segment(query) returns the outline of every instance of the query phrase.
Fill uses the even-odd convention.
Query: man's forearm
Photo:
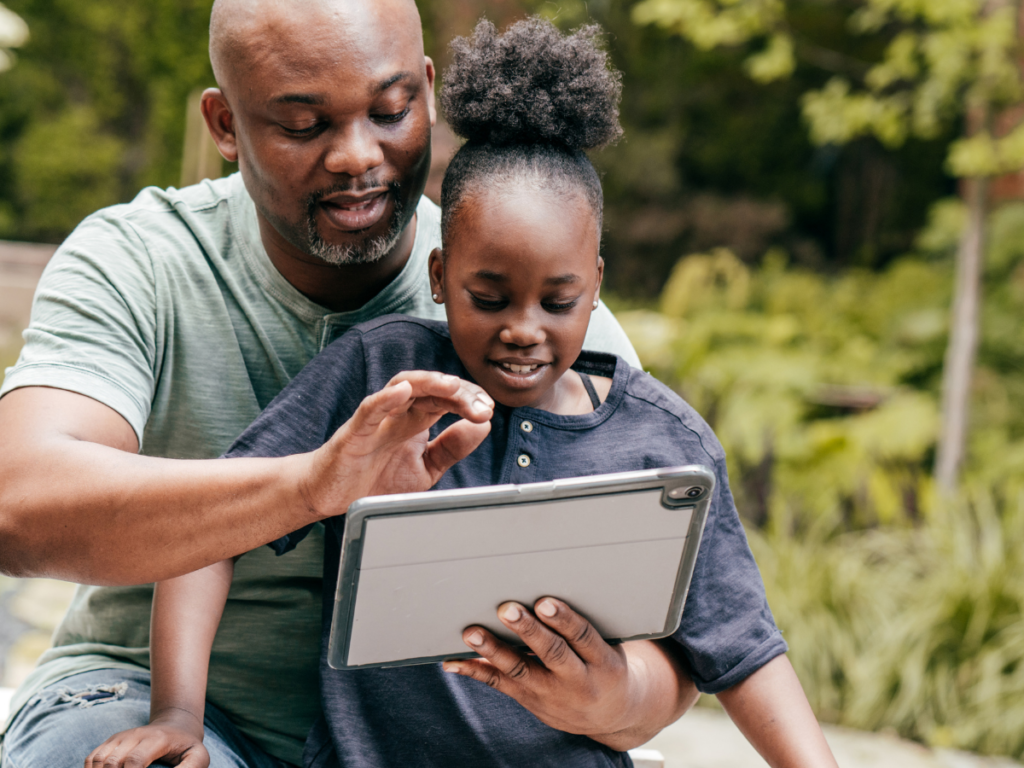
[[[0,454],[0,570],[14,576],[46,576],[90,584],[125,585],[169,579],[260,546],[315,520],[298,489],[308,454],[280,459],[176,460],[140,456],[93,443],[54,438],[18,455]]]
[[[343,513],[360,496],[428,490],[450,466],[473,451],[489,432],[493,401],[475,384],[435,372],[411,371],[399,374],[381,390],[364,398],[352,416],[317,450],[282,458],[235,458],[228,460],[177,460],[139,456],[134,431],[117,412],[83,395],[41,387],[20,388],[0,399],[0,572],[18,576],[50,576],[88,584],[125,585],[166,580],[256,548],[317,520]],[[430,441],[428,429],[449,411],[463,417]]]
[[[647,742],[666,727],[677,720],[695,704],[700,694],[678,661],[660,644],[653,641],[634,641],[624,645],[629,663],[635,672],[637,679],[633,725],[613,734],[592,735],[591,738],[616,750],[623,751],[637,747]]]

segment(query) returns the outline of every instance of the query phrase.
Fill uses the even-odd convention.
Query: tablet
[[[588,619],[607,641],[665,637],[678,629],[715,481],[713,473],[704,466],[685,466],[525,484],[370,497],[355,501],[347,513],[327,661],[336,669],[410,665],[477,656],[462,642],[462,630],[471,625],[482,625],[509,642],[522,643],[497,620],[496,608],[512,599],[530,608],[541,596],[559,597]]]

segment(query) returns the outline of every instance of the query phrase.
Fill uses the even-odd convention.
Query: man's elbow
[[[31,527],[25,518],[24,510],[19,508],[18,503],[6,497],[10,494],[0,492],[0,574],[11,577],[24,578],[42,575],[33,564],[37,561],[34,555],[36,544],[33,539]]]

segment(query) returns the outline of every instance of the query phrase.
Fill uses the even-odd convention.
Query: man
[[[211,58],[219,87],[203,94],[203,115],[224,157],[239,161],[240,175],[178,191],[147,189],[132,203],[100,211],[82,224],[59,250],[40,283],[23,353],[0,392],[0,570],[16,576],[46,575],[104,587],[82,587],[39,667],[17,695],[4,744],[3,768],[77,766],[107,735],[145,722],[148,716],[148,627],[151,587],[136,585],[178,575],[242,552],[211,661],[206,743],[214,767],[300,764],[303,739],[316,713],[322,540],[313,535],[294,556],[277,559],[261,545],[315,520],[342,513],[360,495],[402,489],[394,483],[396,467],[424,489],[483,438],[471,421],[486,422],[492,405],[478,387],[435,375],[409,375],[407,408],[452,410],[470,419],[429,446],[370,404],[316,453],[282,459],[198,460],[218,457],[311,357],[353,324],[391,311],[444,319],[429,297],[426,257],[439,241],[439,209],[421,196],[429,166],[429,136],[435,118],[432,62],[424,56],[418,15],[412,0],[217,0],[211,19]],[[587,346],[637,358],[608,310],[601,306],[593,318]],[[682,686],[672,712],[692,701],[692,688]]]

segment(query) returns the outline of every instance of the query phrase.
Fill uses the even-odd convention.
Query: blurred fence
[[[44,268],[57,248],[55,245],[0,241],[0,324],[22,328],[27,326],[35,287]]]

